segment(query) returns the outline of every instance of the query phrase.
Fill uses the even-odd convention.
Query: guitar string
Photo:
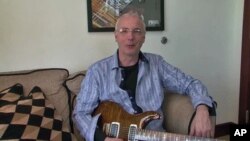
[[[155,137],[163,139],[163,138],[166,139],[171,139],[186,140],[186,139],[191,140],[201,140],[208,139],[210,141],[217,141],[217,139],[208,138],[200,137],[191,136],[178,134],[165,132],[151,131],[153,130],[139,129],[137,127],[136,131],[140,133],[136,133],[140,135],[144,135],[144,136],[148,134],[148,136]],[[120,137],[126,137],[127,139],[128,135],[128,132],[129,128],[125,127],[124,127],[120,129],[120,134],[119,132]]]

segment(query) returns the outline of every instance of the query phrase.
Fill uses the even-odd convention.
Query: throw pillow
[[[7,102],[14,102],[20,98],[21,95],[22,97],[23,93],[23,87],[22,85],[17,83],[17,84],[14,85],[8,88],[3,90],[0,92],[0,96],[1,100],[0,104],[1,108],[3,104],[4,105]]]
[[[26,140],[44,140],[67,141],[76,140],[74,136],[65,125],[63,121],[61,116],[56,114],[54,106],[45,98],[45,95],[39,87],[34,87],[28,96],[24,96],[13,92],[13,88],[5,91],[1,92],[0,103],[2,103],[0,107],[0,139],[5,140],[11,139]],[[5,118],[7,120],[1,120]]]

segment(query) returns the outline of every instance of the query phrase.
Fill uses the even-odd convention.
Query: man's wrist
[[[208,111],[210,116],[216,116],[216,108],[213,104],[213,107],[209,107],[208,105],[204,104],[199,104],[196,108],[196,112],[198,109],[202,109],[206,107]]]
[[[204,104],[201,104],[196,107],[196,111],[199,110],[208,110],[210,108],[208,106]]]

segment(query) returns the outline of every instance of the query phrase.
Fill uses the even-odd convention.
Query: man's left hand
[[[192,122],[190,131],[190,135],[193,136],[204,137],[209,138],[213,137],[213,133],[212,122],[209,115],[208,108],[206,105],[199,105],[196,109],[196,114]]]

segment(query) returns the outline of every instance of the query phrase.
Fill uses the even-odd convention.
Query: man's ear
[[[144,34],[144,37],[142,43],[142,45],[145,41],[146,36]]]

